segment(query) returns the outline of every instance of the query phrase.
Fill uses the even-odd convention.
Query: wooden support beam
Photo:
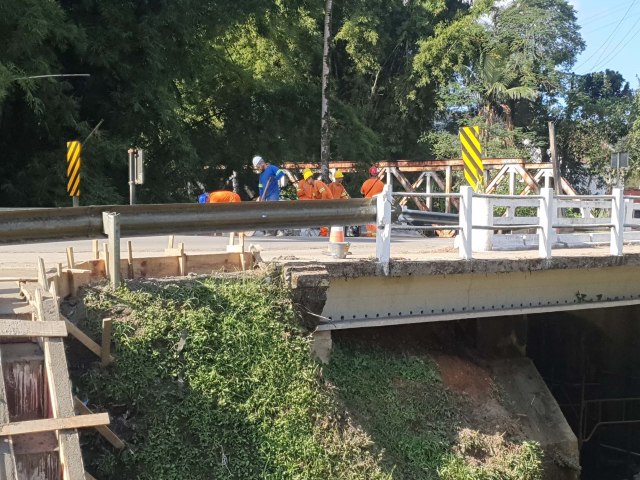
[[[93,259],[95,260],[99,260],[99,243],[97,239],[95,239],[92,241],[92,245]]]
[[[405,190],[405,191],[414,193],[416,191],[411,184],[403,174],[399,172],[397,168],[390,167],[390,170],[394,177],[398,180]],[[416,197],[412,197],[411,199],[418,209],[422,211],[426,211],[427,210],[426,206],[422,200],[422,199]]]
[[[40,257],[38,258],[37,267],[38,283],[45,291],[49,289],[49,283],[47,277],[43,259]]]
[[[106,241],[103,245],[104,260],[105,266],[105,274],[108,279],[110,276],[110,264],[109,247]]]
[[[168,244],[167,248],[169,249],[173,249],[174,247],[174,235],[170,235],[168,238]]]
[[[429,174],[430,173],[426,173],[422,172],[418,178],[412,185],[413,190],[416,191],[420,187],[424,180],[425,176]],[[407,197],[401,197],[399,203],[399,205],[404,206],[408,203],[409,198]],[[431,210],[431,207],[429,205],[429,199],[425,199],[425,204],[428,210]]]
[[[577,195],[577,192],[571,185],[564,177],[561,177],[561,183],[562,191],[567,195]]]
[[[0,319],[0,337],[63,337],[67,336],[67,330],[63,322],[35,322],[27,320]]]
[[[71,384],[68,372],[64,342],[62,338],[44,338],[42,345],[51,409],[54,419],[41,420],[36,422],[49,422],[59,420],[65,420],[74,415],[73,399],[71,393]],[[58,431],[59,452],[65,480],[73,480],[84,477],[84,468],[78,432],[74,430]],[[53,298],[42,299],[39,289],[36,293],[39,313],[38,319],[49,322],[61,322],[58,304],[57,293],[54,286]],[[51,427],[51,422],[47,425],[40,424],[40,428]],[[30,430],[35,426],[32,424],[26,427]],[[66,426],[62,428],[76,428]],[[108,424],[108,414],[106,419]]]
[[[109,428],[106,426],[102,425],[95,427],[98,432],[113,446],[118,449],[122,449],[125,447],[125,443]],[[79,415],[90,415],[94,413],[77,397],[74,397],[74,403],[76,411]]]
[[[445,193],[450,194],[452,187],[452,169],[451,165],[446,167],[445,186]],[[445,212],[450,214],[452,202],[450,197],[445,199]]]
[[[111,346],[111,342],[112,318],[105,318],[102,322],[101,356],[101,362],[103,367],[107,365],[112,362],[113,358],[110,353]]]
[[[0,478],[8,480],[18,480],[12,439],[9,437],[2,437],[0,440]],[[4,376],[0,376],[0,399],[3,399],[0,403],[0,428],[5,425],[9,424],[10,420],[5,385],[4,380]],[[0,348],[0,374],[3,370],[3,366],[5,361],[2,350]]]
[[[64,430],[94,427],[108,425],[110,422],[108,413],[100,413],[98,414],[90,414],[78,416],[51,418],[8,423],[0,426],[0,436],[10,436]]]
[[[64,322],[68,332],[70,334],[79,341],[87,348],[100,358],[102,358],[102,346],[98,344],[87,335],[79,328],[67,319],[65,317]],[[113,357],[109,355],[109,362],[113,362]]]
[[[127,241],[128,262],[127,267],[127,275],[129,279],[133,279],[134,277],[133,262],[132,245],[132,241],[128,240],[130,241]]]
[[[537,183],[527,171],[523,167],[519,166],[513,166],[516,170],[522,177],[525,182],[535,194],[539,194],[539,187]]]
[[[67,257],[68,268],[73,269],[75,266],[74,254],[73,247],[67,247],[66,251]]]
[[[509,169],[509,166],[506,165],[501,168],[493,179],[488,185],[485,193],[487,194],[491,194],[497,187],[505,176]]]
[[[178,261],[179,265],[179,275],[181,276],[185,276],[186,274],[186,258],[184,250],[184,243],[179,243],[178,249],[179,255]]]

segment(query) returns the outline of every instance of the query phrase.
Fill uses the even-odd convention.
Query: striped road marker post
[[[462,127],[459,131],[459,135],[462,148],[462,155],[464,163],[464,175],[467,181],[474,191],[478,191],[478,187],[482,185],[484,168],[481,156],[482,150],[480,139],[480,130],[478,126],[473,127]]]
[[[80,141],[69,141],[67,144],[67,192],[73,199],[73,206],[79,206],[80,186],[80,177],[81,155],[81,151],[82,147]]]

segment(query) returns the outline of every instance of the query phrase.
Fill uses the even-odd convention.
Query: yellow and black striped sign
[[[459,133],[460,140],[462,147],[462,155],[464,163],[464,175],[470,186],[477,190],[479,185],[483,183],[483,172],[484,168],[481,156],[482,152],[482,148],[479,140],[480,132],[479,127],[466,127],[460,128]]]
[[[67,177],[68,181],[67,186],[67,191],[70,197],[80,196],[80,177],[81,155],[81,143],[78,141],[67,142]]]

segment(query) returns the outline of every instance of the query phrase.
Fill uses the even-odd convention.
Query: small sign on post
[[[623,168],[629,168],[629,156],[628,152],[620,152],[616,153],[611,153],[611,167],[616,169]]]
[[[69,141],[67,144],[67,192],[73,199],[74,206],[78,206],[80,193],[80,176],[81,156],[82,144],[78,141]]]
[[[144,183],[144,163],[143,150],[138,148],[131,148],[128,150],[129,160],[129,175],[130,197],[130,203],[131,205],[135,204],[135,185],[140,185]]]

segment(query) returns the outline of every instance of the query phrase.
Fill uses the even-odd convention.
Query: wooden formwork
[[[0,479],[16,480],[20,479],[65,480],[87,479],[94,478],[84,471],[78,432],[78,428],[95,428],[114,448],[121,449],[126,446],[117,435],[108,428],[109,418],[106,413],[94,413],[72,393],[63,340],[70,335],[95,354],[104,367],[114,360],[111,350],[111,319],[103,319],[102,337],[98,343],[61,314],[59,307],[64,297],[77,294],[79,288],[106,279],[108,275],[108,250],[103,250],[102,259],[94,241],[94,259],[76,263],[73,250],[67,248],[67,266],[58,265],[47,273],[43,260],[38,261],[37,275],[33,278],[16,278],[21,298],[12,299],[6,312],[0,308],[0,366],[2,370],[0,381]],[[134,258],[130,244],[127,257],[120,262],[121,278],[146,278],[177,277],[192,273],[199,274],[226,271],[241,271],[255,267],[254,254],[244,252],[244,245],[232,245],[227,253],[199,254],[186,254],[182,244],[175,248],[171,239],[164,256]]]

